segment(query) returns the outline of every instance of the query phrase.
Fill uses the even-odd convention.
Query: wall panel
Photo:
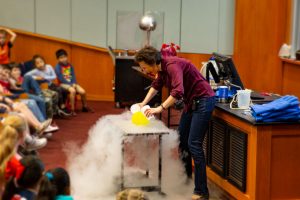
[[[59,38],[71,40],[71,0],[37,0],[36,3],[36,32],[42,34],[50,36],[58,37]]]
[[[35,19],[34,0],[0,0],[0,25],[3,26],[12,27],[23,30],[34,32],[35,30]]]
[[[232,55],[233,53],[234,29],[235,6],[235,0],[220,0],[219,13],[218,37],[218,52],[224,54],[228,55]]]
[[[106,47],[106,43],[107,13],[107,0],[84,0],[86,1],[78,0],[72,0],[72,40],[73,41],[89,44],[95,46]]]
[[[77,80],[88,93],[88,99],[97,100],[101,99],[102,100],[107,100],[111,101],[114,100],[114,95],[112,89],[112,84],[114,69],[111,58],[107,52],[102,52],[95,50],[87,49],[82,47],[72,46],[72,63],[75,67]]]
[[[114,49],[116,46],[116,41],[117,35],[116,31],[117,25],[117,11],[135,11],[143,13],[143,1],[139,0],[125,0],[127,1],[121,0],[109,0],[108,3],[108,19],[107,24],[108,22],[107,33],[108,33],[107,44],[108,45],[112,46]],[[126,35],[126,33],[122,33],[125,35]]]
[[[164,13],[164,43],[168,43],[172,42],[178,44],[179,44],[180,40],[180,28],[181,0],[145,0],[144,10],[145,12],[150,11],[159,11]]]
[[[218,19],[219,0],[186,0],[182,1],[182,5],[181,42],[182,52],[200,53],[211,53],[217,51],[218,47],[218,23],[219,17]]]
[[[235,29],[234,46],[234,59],[235,63],[245,87],[260,91],[275,92],[280,93],[282,90],[282,66],[280,58],[277,55],[281,45],[285,42],[286,26],[286,18],[281,16],[286,16],[288,1],[277,1],[267,0],[263,1],[255,0],[246,0],[244,1],[236,1]],[[246,10],[248,14],[244,14]]]

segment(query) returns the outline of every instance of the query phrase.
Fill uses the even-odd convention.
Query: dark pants
[[[191,158],[195,159],[194,160],[195,184],[194,193],[199,195],[208,194],[207,182],[206,169],[206,163],[203,148],[203,141],[208,128],[209,123],[215,103],[215,97],[211,97],[207,98],[200,98],[197,102],[196,106],[194,110],[188,112],[184,112],[181,117],[179,126],[180,142],[179,146],[181,151],[181,157],[186,169],[187,176],[191,178],[192,176],[192,163]]]

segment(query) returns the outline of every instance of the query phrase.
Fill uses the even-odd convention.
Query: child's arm
[[[72,79],[71,83],[74,84],[78,83],[77,82],[75,74],[74,68],[71,64],[71,71]]]
[[[49,75],[46,75],[44,78],[49,81],[51,82],[52,81],[56,79],[57,77],[55,72],[54,71],[52,66],[50,65],[46,65],[47,68],[45,69],[49,70]]]
[[[32,69],[32,70],[28,72],[23,76],[30,76],[35,79],[38,79],[39,75],[36,73],[38,72],[37,69]]]
[[[11,30],[7,28],[0,28],[4,30],[11,36],[10,39],[11,44],[13,44],[17,36],[16,33],[15,33]]]
[[[15,90],[23,90],[23,89],[17,86],[15,81],[14,81],[10,79],[9,78],[10,88],[10,89]]]

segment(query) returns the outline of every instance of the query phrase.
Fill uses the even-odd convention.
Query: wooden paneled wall
[[[299,99],[300,97],[300,83],[299,79],[300,71],[300,61],[293,61],[286,59],[282,61],[283,67],[283,75],[282,94],[286,95],[291,94],[296,95]]]
[[[12,61],[21,62],[30,60],[34,54],[39,54],[43,56],[50,65],[55,66],[57,62],[55,55],[56,50],[63,48],[68,52],[70,62],[75,66],[76,76],[77,80],[82,87],[86,89],[88,95],[87,96],[89,100],[100,100],[113,101],[114,97],[112,89],[112,84],[114,68],[111,58],[105,49],[81,44],[40,35],[20,31],[16,31],[18,35],[16,42],[12,50]]]
[[[240,74],[242,80],[246,87],[260,91],[265,91],[281,93],[282,89],[282,64],[278,54],[280,47],[286,40],[288,21],[287,17],[289,14],[290,5],[288,1],[274,0],[241,0],[236,1],[236,5],[234,51],[234,60]]]

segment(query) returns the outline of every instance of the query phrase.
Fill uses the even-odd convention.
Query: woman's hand
[[[136,104],[139,105],[140,109],[146,105],[142,103],[144,102],[141,102]]]
[[[147,109],[145,112],[145,114],[148,118],[149,117],[152,115],[161,113],[163,110],[162,106],[157,106],[159,107]]]

